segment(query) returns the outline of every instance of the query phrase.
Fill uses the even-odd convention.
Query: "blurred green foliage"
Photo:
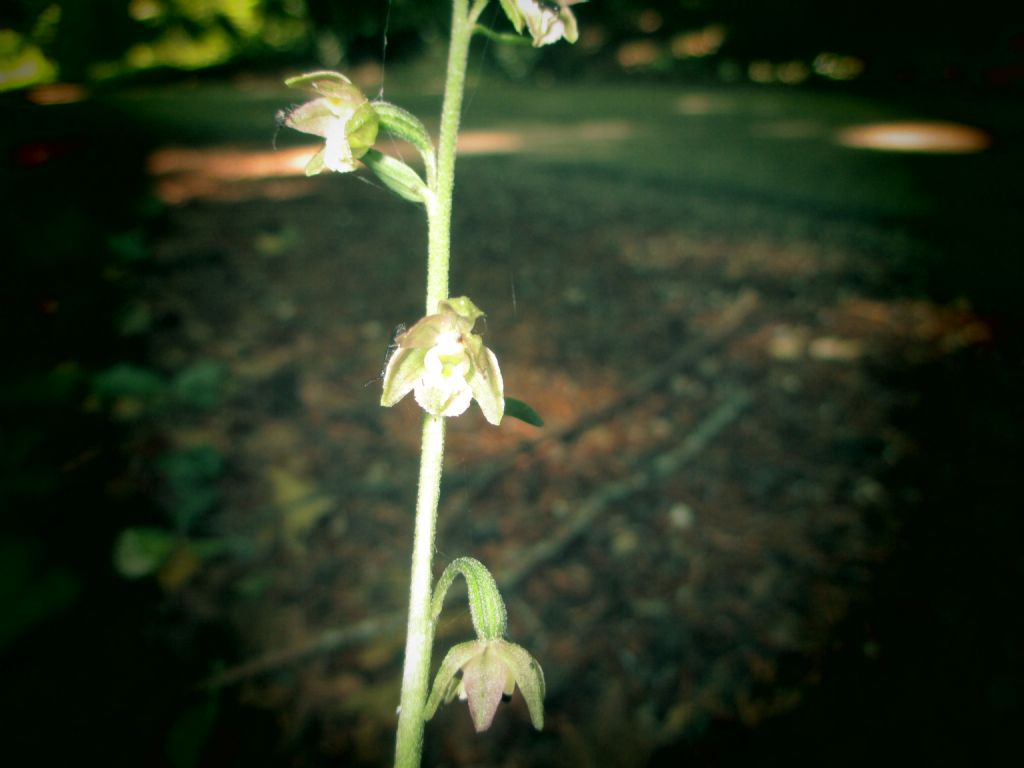
[[[189,532],[199,520],[214,508],[219,500],[218,482],[223,470],[223,458],[217,450],[207,445],[200,445],[167,454],[159,460],[158,467],[171,498],[168,507],[175,529],[183,533]]]
[[[385,0],[341,3],[324,0],[81,0],[70,1],[14,0],[0,24],[0,90],[57,80],[74,81],[99,80],[154,68],[199,69],[242,59],[251,64],[263,60],[316,60],[326,65],[359,58],[366,51],[380,52],[382,32],[387,24],[389,39],[412,42],[439,32],[447,19],[444,0]]]
[[[75,82],[110,78],[161,68],[192,70],[235,63],[250,67],[279,64],[333,68],[382,59],[385,41],[390,62],[441,43],[447,31],[451,0],[88,0],[10,0],[0,24],[0,91],[58,79]],[[822,3],[815,0],[796,0],[782,4],[751,3],[740,0],[594,0],[576,9],[583,35],[581,44],[558,51],[511,53],[496,46],[497,63],[511,74],[526,72],[535,58],[561,63],[564,70],[578,70],[593,54],[612,62],[620,44],[639,40],[669,43],[675,35],[719,24],[727,32],[724,44],[714,55],[728,61],[812,59],[822,51],[856,55],[871,61],[875,74],[903,76],[926,70],[942,76],[976,62],[999,69],[1021,61],[1024,6],[984,0],[945,13],[924,0],[863,0],[857,3]],[[504,27],[497,1],[483,19],[497,28]]]
[[[0,650],[37,624],[66,609],[73,603],[80,589],[80,582],[69,568],[49,563],[42,541],[34,538],[18,537],[0,540]]]

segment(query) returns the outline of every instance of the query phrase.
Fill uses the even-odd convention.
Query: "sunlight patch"
[[[968,154],[982,151],[990,146],[991,140],[988,134],[977,128],[959,123],[936,121],[902,121],[851,126],[841,129],[836,136],[837,143],[843,146],[881,151],[946,154]]]

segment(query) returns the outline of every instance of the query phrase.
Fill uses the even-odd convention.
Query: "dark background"
[[[178,451],[166,425],[220,408],[226,372],[214,366],[157,364],[160,341],[188,321],[157,313],[129,333],[137,298],[174,275],[153,253],[180,228],[183,209],[159,200],[145,159],[164,144],[263,140],[287,97],[270,91],[259,105],[268,123],[256,126],[241,119],[251,102],[186,101],[186,111],[175,111],[181,91],[268,81],[304,68],[378,66],[387,18],[387,62],[402,72],[432,73],[440,60],[448,12],[446,2],[264,2],[255,31],[240,29],[226,12],[196,14],[187,3],[160,3],[164,13],[139,21],[115,0],[56,3],[20,1],[6,4],[0,23],[55,62],[59,82],[81,85],[89,98],[61,106],[40,105],[28,87],[0,93],[4,246],[0,318],[6,361],[0,392],[0,668],[4,765],[52,764],[95,757],[108,765],[323,765],[358,761],[388,763],[389,754],[348,746],[332,750],[317,725],[295,728],[262,698],[257,706],[236,691],[198,691],[195,683],[251,654],[236,625],[219,619],[213,589],[186,597],[155,577],[125,578],[126,565],[112,556],[127,529],[166,528],[191,541],[210,533],[198,520],[220,508],[224,484],[244,487],[245,474],[228,452]],[[822,51],[857,58],[864,71],[843,83],[810,73],[791,89],[817,108],[838,97],[980,125],[994,142],[980,160],[911,161],[899,166],[923,196],[904,205],[878,180],[877,201],[830,202],[813,190],[776,185],[770,173],[744,184],[724,169],[693,194],[710,195],[725,208],[753,206],[786,238],[784,222],[855,222],[846,238],[896,228],[912,242],[876,281],[852,269],[846,287],[966,308],[990,330],[985,342],[919,361],[875,365],[871,373],[890,426],[915,446],[898,463],[873,465],[880,450],[867,438],[847,449],[850,466],[872,466],[894,500],[863,523],[881,542],[844,613],[799,664],[803,678],[795,704],[750,725],[729,706],[717,708],[677,739],[649,747],[637,763],[653,765],[856,764],[885,757],[934,764],[1004,765],[1019,748],[1013,735],[1021,716],[1020,522],[1016,483],[1022,453],[1020,261],[1020,144],[1024,131],[1024,11],[989,2],[949,5],[919,2],[620,2],[576,5],[582,41],[509,58],[475,48],[484,81],[519,94],[543,86],[546,100],[581,92],[628,93],[630,88],[709,88],[751,104],[750,62],[812,61]],[[212,29],[229,41],[221,58],[190,67],[132,64],[128,51],[174,33],[197,39]],[[674,36],[714,24],[729,30],[723,45],[706,58],[681,60],[664,55]],[[657,180],[637,158],[629,189],[685,189],[692,181]],[[553,747],[523,753],[546,765],[573,764]],[[286,46],[268,33],[273,18],[294,21]],[[639,64],[623,65],[623,45],[645,45]],[[459,753],[438,738],[427,747],[441,761]],[[537,172],[533,198],[562,180]],[[555,702],[571,710],[572,684],[561,681]],[[594,175],[627,173],[628,159],[594,170]],[[718,214],[708,231],[730,232],[728,215]],[[478,219],[499,214],[498,203],[479,203]],[[254,410],[292,407],[268,396]],[[267,685],[293,685],[288,669]],[[780,289],[793,296],[815,287],[799,284]],[[465,179],[486,178],[469,163]],[[39,22],[55,6],[59,20]]]

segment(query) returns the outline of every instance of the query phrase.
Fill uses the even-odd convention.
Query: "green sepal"
[[[309,177],[317,175],[324,171],[326,167],[324,160],[325,154],[325,150],[321,149],[310,159],[305,168],[305,175]]]
[[[370,148],[375,144],[379,127],[379,117],[372,106],[367,102],[359,106],[346,124],[345,129],[349,144],[354,158],[361,159]]]
[[[305,91],[311,94],[344,100],[349,100],[356,96],[364,98],[358,88],[352,84],[350,80],[342,74],[331,71],[317,71],[288,78],[284,82],[287,87]]]
[[[471,557],[460,557],[450,563],[440,577],[434,590],[431,607],[432,620],[436,622],[443,608],[444,599],[449,588],[459,574],[463,576],[466,582],[471,619],[478,639],[485,640],[501,639],[507,631],[507,615],[505,605],[493,576],[481,562]]]
[[[437,342],[438,337],[444,328],[444,318],[439,314],[424,316],[405,332],[396,337],[395,344],[400,348],[406,348],[427,349],[434,346]]]
[[[392,355],[386,368],[380,404],[384,407],[390,407],[398,402],[411,391],[423,374],[423,362],[427,348],[413,348],[400,346]]]
[[[505,397],[504,402],[505,406],[504,411],[505,415],[512,417],[536,427],[544,427],[544,422],[542,418],[531,406],[524,402],[513,398]]]
[[[491,350],[483,346],[481,341],[479,352],[474,356],[474,368],[467,380],[473,395],[486,419],[490,423],[496,426],[500,425],[505,409],[505,401],[503,395],[503,381],[497,359]],[[476,340],[480,340],[477,335]]]
[[[339,121],[339,115],[337,110],[332,108],[325,99],[317,99],[305,103],[296,107],[288,113],[285,122],[287,126],[301,132],[322,137],[326,136],[332,125]]]
[[[361,159],[387,187],[404,199],[416,203],[424,203],[431,194],[428,187],[419,175],[411,168],[403,162],[375,150],[369,149]]]
[[[503,661],[521,692],[527,705],[532,724],[538,731],[543,729],[544,720],[543,701],[546,691],[546,685],[542,669],[537,661],[521,646],[505,641],[493,644],[492,648]]]
[[[445,304],[458,316],[468,322],[465,331],[471,331],[477,320],[485,314],[473,301],[466,296],[459,296],[461,297],[450,298],[440,303],[442,308]]]
[[[464,666],[466,662],[479,652],[479,641],[474,640],[455,645],[447,653],[435,677],[434,682],[425,707],[424,720],[430,720],[441,703],[448,703],[455,697],[460,680],[457,676],[458,671]]]
[[[514,0],[500,0],[500,4],[506,15],[515,28],[517,33],[521,33],[522,31],[525,19]]]
[[[543,704],[546,688],[543,672],[538,662],[522,647],[499,638],[492,640],[476,640],[458,644],[450,649],[437,672],[424,710],[424,720],[431,719],[442,702],[448,703],[458,696],[467,701],[476,732],[486,731],[492,723],[497,709],[503,697],[512,695],[518,685],[526,702],[532,724],[538,730],[542,730],[544,722]]]

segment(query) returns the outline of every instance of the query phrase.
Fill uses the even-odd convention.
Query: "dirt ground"
[[[677,94],[647,134],[613,114],[542,117],[555,95],[526,116],[481,93],[458,170],[451,293],[468,295],[488,313],[485,338],[501,362],[507,394],[530,403],[546,420],[540,429],[512,420],[491,428],[476,408],[450,423],[435,568],[468,554],[491,567],[509,605],[510,639],[529,648],[547,674],[546,730],[533,732],[519,695],[503,706],[490,732],[476,736],[464,704],[450,704],[427,726],[425,764],[459,766],[616,766],[858,763],[895,731],[906,755],[941,754],[944,735],[919,743],[945,705],[928,699],[947,682],[931,675],[947,655],[987,647],[964,639],[918,655],[921,641],[943,636],[940,614],[960,626],[968,586],[943,593],[944,552],[955,551],[959,518],[929,505],[948,488],[971,483],[961,458],[996,432],[1010,384],[994,374],[971,397],[991,401],[990,423],[966,441],[955,410],[970,364],[995,358],[1013,329],[954,292],[931,291],[929,266],[948,256],[926,226],[943,208],[920,192],[937,168],[828,145],[814,126],[835,119],[832,108],[754,92]],[[284,140],[281,150],[250,144],[156,142],[145,161],[160,208],[142,235],[146,250],[122,318],[144,339],[143,364],[174,382],[164,400],[113,386],[109,414],[126,432],[132,464],[120,481],[146,490],[160,514],[122,524],[167,530],[173,542],[156,561],[119,540],[114,559],[122,571],[152,575],[165,643],[190,656],[204,694],[192,735],[199,765],[383,765],[393,752],[421,418],[411,399],[390,410],[379,408],[379,373],[395,324],[415,322],[422,312],[425,229],[421,213],[360,174],[306,179],[297,174],[309,152]],[[463,604],[453,601],[434,648],[435,667],[448,646],[472,637]],[[932,512],[941,546],[921,550],[921,517]],[[726,131],[692,117],[725,104]],[[585,112],[608,95],[582,87],[572,96]],[[953,689],[987,690],[988,667]],[[978,569],[990,550],[976,549],[963,569]],[[690,145],[690,175],[674,168]],[[941,433],[939,414],[960,432]]]
[[[890,420],[909,395],[886,384],[876,372],[927,363],[989,341],[991,330],[968,307],[891,294],[891,268],[919,246],[901,227],[783,206],[753,195],[713,193],[690,185],[579,165],[559,168],[515,156],[467,158],[460,168],[454,241],[453,293],[469,295],[488,312],[487,339],[501,360],[508,393],[532,404],[547,421],[542,430],[511,421],[494,430],[475,411],[451,423],[436,566],[465,553],[487,562],[505,587],[513,639],[529,647],[547,671],[547,728],[540,737],[529,729],[521,700],[514,700],[488,735],[474,738],[465,708],[451,705],[428,727],[427,762],[440,765],[640,765],[667,746],[698,738],[713,720],[753,727],[796,708],[822,677],[824,660],[869,589],[873,570],[890,555],[902,524],[892,511],[907,491],[886,479],[918,446]],[[418,210],[355,178],[204,182],[203,165],[192,175],[167,173],[185,199],[168,212],[144,299],[164,329],[152,339],[153,361],[165,371],[202,358],[225,366],[229,392],[215,412],[160,425],[174,449],[212,445],[226,460],[219,505],[199,530],[244,550],[244,556],[170,562],[159,575],[169,594],[204,621],[224,622],[235,630],[241,655],[213,680],[249,705],[274,711],[286,740],[315,739],[323,753],[353,764],[382,764],[390,753],[397,697],[419,431],[415,405],[380,410],[378,373],[393,324],[417,320],[422,293],[424,228]],[[470,636],[465,620],[443,627],[434,653]],[[863,625],[853,631],[869,661],[882,652]]]

